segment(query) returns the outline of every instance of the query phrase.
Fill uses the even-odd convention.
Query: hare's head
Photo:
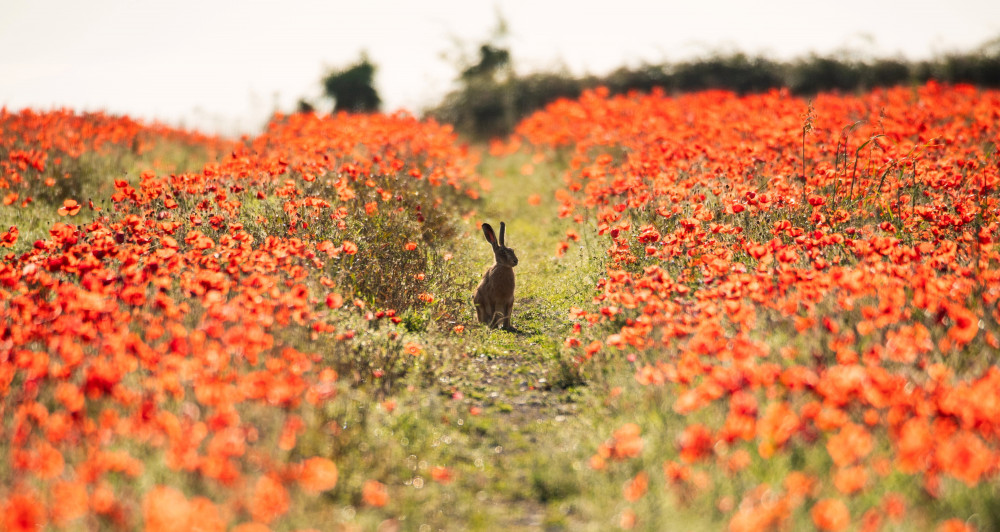
[[[499,239],[497,237],[491,225],[487,223],[482,223],[482,228],[486,239],[491,245],[493,249],[496,263],[500,265],[512,268],[518,264],[518,260],[513,249],[509,248],[504,245],[505,229],[505,223],[501,222],[500,226]]]

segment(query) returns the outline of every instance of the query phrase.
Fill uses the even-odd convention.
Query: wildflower
[[[837,531],[845,529],[850,523],[850,514],[844,502],[838,499],[822,499],[815,504],[810,512],[813,522],[819,530]]]
[[[153,532],[181,531],[187,528],[190,518],[190,504],[183,494],[174,488],[167,486],[157,486],[148,492],[143,499],[143,514],[146,530]]]
[[[978,332],[978,318],[971,310],[959,305],[952,305],[948,307],[948,313],[954,324],[948,331],[948,337],[960,345],[964,345],[970,342],[975,337]]]
[[[296,444],[298,434],[303,431],[305,424],[301,417],[295,415],[291,415],[286,420],[279,437],[278,447],[286,452],[292,450]]]
[[[896,442],[898,462],[900,470],[906,473],[913,473],[923,470],[927,465],[934,442],[926,420],[919,418],[913,418],[904,422],[900,429]]]
[[[634,529],[638,522],[638,517],[634,510],[630,508],[626,508],[622,513],[619,522],[619,527],[625,530],[629,530]]]
[[[226,523],[223,519],[217,506],[210,500],[205,497],[198,496],[191,499],[189,503],[189,515],[188,530],[194,530],[208,532],[226,532]]]
[[[415,342],[407,342],[404,346],[404,352],[410,355],[414,356],[418,356],[423,353],[423,347],[419,343]]]
[[[338,309],[342,307],[344,303],[343,297],[338,293],[331,293],[326,296],[326,304],[328,308],[334,309]]]
[[[326,458],[320,457],[314,457],[306,460],[301,464],[301,471],[298,479],[299,485],[305,492],[312,494],[317,494],[331,489],[336,486],[338,478],[338,470],[334,462]]]
[[[863,532],[876,532],[883,529],[883,517],[878,510],[873,508],[866,511],[862,516],[860,530]]]
[[[85,483],[72,481],[58,481],[53,485],[52,492],[53,498],[59,503],[52,506],[52,520],[58,526],[65,526],[70,522],[84,516],[88,510],[88,498]]]
[[[812,495],[817,487],[817,479],[799,471],[793,471],[787,475],[783,483],[787,492],[789,497],[796,500],[800,500]]]
[[[830,438],[827,444],[827,450],[836,465],[844,467],[851,464],[860,458],[867,456],[871,451],[874,445],[872,437],[864,427],[853,423],[847,423],[838,434]]]
[[[40,478],[49,479],[59,476],[63,471],[65,462],[62,453],[57,450],[49,442],[41,442],[37,449],[37,453],[36,463],[34,467],[36,473]]]
[[[629,502],[634,502],[640,499],[646,492],[648,488],[648,474],[644,471],[640,471],[637,475],[625,483],[623,490],[625,499]]]
[[[443,466],[433,466],[430,471],[432,479],[437,482],[444,485],[450,484],[454,479],[454,474],[451,469]]]
[[[251,515],[255,521],[263,523],[270,523],[287,512],[290,506],[290,497],[287,491],[276,477],[272,475],[263,475],[257,480],[252,493],[249,506]]]
[[[731,473],[737,473],[743,470],[750,465],[752,458],[749,452],[744,449],[736,449],[726,461],[726,468]]]
[[[39,530],[45,528],[46,520],[41,502],[36,499],[33,493],[22,493],[10,494],[2,506],[4,530],[14,532],[26,532]]]
[[[860,466],[838,468],[833,477],[833,483],[837,490],[846,495],[855,493],[863,489],[867,481],[867,473],[864,467]]]
[[[60,216],[74,216],[80,211],[81,207],[76,200],[71,199],[67,199],[63,201],[63,206],[57,210]]]
[[[600,446],[601,454],[613,458],[620,460],[628,458],[633,458],[639,455],[643,448],[643,444],[640,434],[641,429],[636,423],[627,423],[614,432],[611,439]]]
[[[940,523],[936,530],[938,532],[975,532],[975,528],[959,518],[952,518]]]
[[[893,522],[900,523],[906,512],[906,506],[904,498],[900,495],[896,493],[889,493],[882,499],[882,510]]]
[[[0,235],[0,246],[5,247],[13,247],[17,240],[19,235],[19,229],[15,226],[11,226],[8,230]]]
[[[773,403],[768,406],[763,416],[757,424],[757,435],[762,441],[758,448],[762,457],[766,458],[772,455],[776,447],[780,447],[800,429],[800,420],[787,404],[783,403]]]
[[[680,456],[683,461],[687,463],[692,463],[710,454],[715,440],[710,432],[705,426],[698,424],[686,426],[679,438],[678,443],[681,449]]]
[[[375,480],[366,480],[362,487],[362,501],[367,505],[377,507],[384,507],[389,501],[389,496],[385,485]]]
[[[985,473],[994,468],[995,453],[983,443],[979,437],[967,431],[963,431],[950,438],[941,445],[938,452],[937,459],[944,471],[963,481],[970,487],[974,487]]]

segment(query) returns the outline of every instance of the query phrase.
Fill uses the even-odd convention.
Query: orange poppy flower
[[[779,447],[789,440],[800,428],[800,419],[786,403],[771,403],[767,408],[763,416],[757,424],[757,431],[758,437],[761,441],[759,448],[763,457],[767,458],[774,452],[775,448]]]
[[[846,495],[853,494],[863,489],[867,483],[868,477],[866,470],[863,466],[854,466],[852,467],[846,467],[837,469],[833,476],[833,483],[837,490]]]
[[[67,199],[63,201],[63,206],[58,209],[58,214],[61,216],[74,216],[80,211],[81,207],[76,200],[71,199]]]
[[[606,450],[609,457],[620,460],[637,457],[642,451],[643,444],[640,427],[634,423],[627,423],[614,432],[611,439],[601,446]]]
[[[444,485],[450,484],[454,480],[455,476],[454,472],[449,468],[442,466],[433,466],[431,469],[431,476],[433,480]]]
[[[638,523],[638,516],[632,508],[627,508],[623,510],[621,516],[619,520],[619,527],[625,530],[630,530],[634,528]]]
[[[44,506],[35,497],[33,493],[22,493],[11,494],[3,504],[3,522],[5,530],[13,532],[32,532],[44,528],[46,524],[46,518],[43,510]]]
[[[262,523],[270,523],[287,512],[290,508],[291,500],[287,491],[277,478],[271,475],[263,475],[257,481],[253,489],[249,505],[251,515],[255,521]]]
[[[72,521],[84,516],[89,509],[86,485],[80,482],[68,481],[57,481],[52,488],[53,501],[58,501],[50,507],[53,522],[58,526],[66,526]]]
[[[384,507],[389,501],[388,491],[385,485],[375,480],[366,480],[362,487],[362,501],[367,505],[377,507]]]
[[[850,515],[847,507],[844,502],[838,499],[822,499],[813,506],[810,512],[813,522],[819,530],[836,531],[842,530],[848,527],[850,523]]]
[[[935,528],[936,532],[975,532],[976,528],[963,520],[957,518],[953,518],[944,521]]]
[[[40,478],[49,479],[59,476],[64,470],[65,461],[62,453],[47,442],[41,442],[37,447],[34,468],[35,472]]]
[[[968,431],[960,431],[959,433],[945,441],[940,445],[937,455],[937,461],[940,465],[942,470],[958,478],[971,487],[975,486],[983,475],[996,468],[996,453],[984,444],[980,438]]]
[[[906,504],[904,498],[900,495],[896,493],[889,493],[882,499],[882,510],[889,518],[895,522],[900,522],[906,513]]]
[[[827,443],[827,450],[836,465],[843,467],[852,464],[857,460],[866,456],[870,453],[874,445],[874,440],[870,434],[863,426],[852,423],[846,423],[838,433],[830,438]]]
[[[147,530],[153,532],[164,532],[177,530],[186,527],[190,519],[190,504],[184,495],[174,488],[167,486],[158,486],[146,493],[142,506],[144,523]]]
[[[317,494],[331,489],[336,486],[338,478],[338,470],[334,462],[326,458],[320,457],[314,457],[306,460],[300,465],[301,469],[298,479],[299,486],[306,492],[312,494]]]
[[[291,414],[285,422],[281,431],[278,444],[279,448],[286,451],[290,451],[295,447],[298,435],[304,429],[305,425],[301,417]]]
[[[963,306],[955,305],[948,306],[948,314],[954,324],[948,330],[948,337],[960,345],[964,345],[973,340],[978,333],[979,329],[979,319],[973,312]]]
[[[0,247],[13,247],[17,241],[19,234],[19,229],[15,226],[10,226],[8,230],[0,235]]]
[[[415,342],[407,342],[404,346],[404,352],[410,355],[414,356],[418,356],[423,353],[423,347],[419,343]]]
[[[640,471],[636,476],[626,482],[623,489],[624,497],[628,502],[634,502],[640,499],[646,492],[648,488],[648,474],[644,471]]]
[[[709,430],[705,426],[698,424],[686,426],[678,438],[678,444],[680,447],[680,456],[683,461],[687,463],[692,463],[704,457],[710,455],[715,440]]]

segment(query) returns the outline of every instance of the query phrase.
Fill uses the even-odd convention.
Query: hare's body
[[[492,246],[496,262],[485,272],[481,281],[475,290],[473,299],[476,309],[478,321],[494,328],[499,325],[506,329],[511,329],[511,317],[514,298],[515,278],[513,267],[517,265],[518,260],[513,250],[504,245],[505,223],[501,222],[499,241],[489,224],[484,223],[482,227],[486,239]]]
[[[475,292],[474,297],[478,321],[493,327],[502,323],[504,328],[510,328],[510,318],[514,299],[515,277],[512,268],[494,264],[484,275]]]

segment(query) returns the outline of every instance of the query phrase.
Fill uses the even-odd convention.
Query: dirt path
[[[478,327],[476,333],[482,336],[476,359],[486,386],[511,398],[513,414],[549,413],[567,388],[574,385],[573,378],[560,367],[561,340],[571,332],[572,324],[567,317],[571,306],[584,304],[595,284],[593,260],[580,247],[560,257],[555,256],[557,247],[573,224],[568,220],[558,218],[553,196],[561,181],[560,168],[546,164],[530,175],[521,174],[527,156],[516,156],[487,160],[482,167],[487,176],[501,175],[493,179],[493,188],[484,198],[482,211],[472,220],[473,227],[480,221],[490,221],[496,226],[502,221],[507,223],[507,244],[517,252],[520,262],[516,269],[517,283],[512,323],[515,331],[489,330]],[[492,253],[482,236],[474,232],[472,254],[484,270],[492,261]],[[531,206],[532,196],[541,203]]]
[[[571,249],[562,257],[556,257],[557,246],[574,223],[558,217],[553,195],[562,181],[557,167],[544,165],[527,177],[520,172],[527,156],[501,159],[488,159],[483,165],[483,173],[493,179],[493,188],[484,198],[481,211],[471,219],[468,248],[475,271],[482,272],[493,260],[489,247],[475,228],[480,221],[507,222],[507,244],[516,250],[521,264],[516,269],[517,283],[513,319],[515,331],[489,330],[477,324],[470,327],[467,360],[443,379],[463,395],[463,400],[478,412],[474,446],[492,448],[496,477],[488,483],[489,498],[501,523],[492,523],[489,529],[504,528],[512,530],[572,529],[572,506],[562,502],[583,488],[576,471],[584,455],[575,436],[587,421],[579,418],[579,398],[585,389],[560,354],[563,339],[572,332],[568,309],[588,301],[599,270],[598,260],[586,246]],[[542,203],[532,206],[528,200],[536,194]]]

